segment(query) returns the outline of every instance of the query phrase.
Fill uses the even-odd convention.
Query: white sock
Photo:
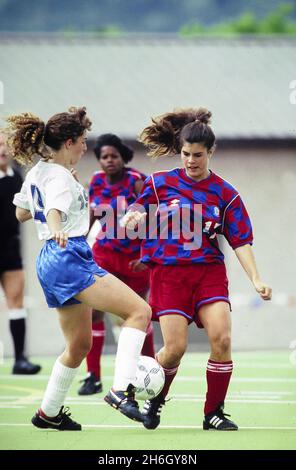
[[[123,327],[119,337],[115,365],[115,369],[113,387],[114,390],[126,390],[128,385],[135,382],[137,365],[143,345],[145,339],[146,333],[138,329],[129,327]]]
[[[53,417],[57,416],[60,410],[61,406],[63,406],[68,391],[74,379],[79,368],[70,368],[65,366],[60,362],[60,358],[58,358],[55,363],[53,367],[52,371],[45,393],[41,406],[43,413],[49,417]]]
[[[25,308],[21,308],[17,309],[9,309],[8,311],[9,319],[12,320],[18,320],[20,319],[27,318],[27,312]]]

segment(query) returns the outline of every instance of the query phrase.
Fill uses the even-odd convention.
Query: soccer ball
[[[161,365],[154,359],[150,357],[141,355],[137,367],[137,372],[135,386],[135,398],[138,400],[146,400],[155,398],[159,394],[163,388],[165,380],[165,376],[164,371]]]

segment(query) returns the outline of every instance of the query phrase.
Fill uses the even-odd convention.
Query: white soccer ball
[[[135,394],[135,398],[138,400],[146,400],[155,398],[162,390],[165,382],[165,376],[164,371],[161,365],[154,359],[150,357],[141,355],[137,367],[137,373],[135,385],[136,389]]]

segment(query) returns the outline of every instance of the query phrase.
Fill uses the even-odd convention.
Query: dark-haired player
[[[145,181],[142,193],[137,201],[141,206],[141,210],[132,207],[121,222],[131,229],[144,218],[143,213],[149,212],[149,206],[155,204],[158,208],[156,221],[159,235],[155,239],[148,234],[143,243],[142,262],[151,265],[151,289],[149,302],[152,307],[154,319],[159,320],[165,345],[157,354],[158,361],[164,367],[166,379],[164,389],[158,397],[145,403],[144,427],[154,430],[160,423],[160,412],[187,345],[188,325],[193,321],[205,329],[209,339],[211,350],[206,373],[208,387],[205,404],[203,428],[221,431],[238,430],[237,425],[228,419],[223,410],[226,395],[233,368],[231,356],[231,322],[228,283],[223,254],[220,250],[217,235],[222,234],[234,250],[239,261],[262,300],[271,300],[271,288],[262,281],[257,269],[252,249],[253,235],[249,217],[238,191],[229,183],[208,168],[215,149],[215,136],[210,124],[211,113],[205,107],[172,112],[153,119],[152,124],[143,130],[139,140],[150,149],[150,156],[174,155],[181,154],[182,167],[155,173]],[[167,229],[168,235],[162,233]],[[167,223],[163,223],[165,216]]]

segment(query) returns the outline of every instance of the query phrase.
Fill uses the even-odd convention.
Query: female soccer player
[[[73,421],[63,406],[66,395],[81,363],[91,347],[91,308],[112,312],[124,319],[125,323],[119,338],[113,387],[105,398],[108,403],[130,418],[141,422],[142,416],[134,397],[134,388],[132,384],[135,378],[137,363],[145,337],[145,332],[150,319],[150,308],[140,297],[119,280],[98,266],[93,260],[91,251],[85,238],[89,225],[87,193],[73,176],[71,169],[80,159],[86,150],[86,134],[91,125],[84,108],[70,108],[69,112],[65,112],[52,116],[46,124],[37,117],[27,113],[8,118],[8,145],[13,157],[22,164],[32,163],[33,156],[37,154],[41,156],[40,160],[27,174],[20,193],[15,194],[16,216],[21,223],[33,217],[39,237],[45,241],[37,260],[37,273],[49,307],[56,307],[66,344],[65,350],[55,363],[40,409],[31,420],[34,425],[41,428],[53,428],[59,430],[81,430],[81,425]]]
[[[145,181],[142,193],[137,201],[143,209],[127,212],[121,223],[131,229],[144,220],[150,204],[158,206],[156,225],[159,232],[152,231],[143,242],[142,261],[152,267],[150,302],[154,318],[159,320],[165,345],[157,354],[158,361],[164,367],[166,376],[165,385],[161,395],[144,404],[144,427],[154,429],[159,425],[161,408],[187,346],[188,323],[195,322],[206,330],[210,343],[211,351],[207,366],[207,392],[204,410],[203,429],[228,430],[238,430],[237,425],[228,419],[223,411],[225,398],[233,368],[231,357],[231,323],[228,284],[223,255],[219,247],[217,234],[224,235],[262,300],[271,300],[271,289],[259,276],[251,246],[253,239],[251,224],[247,212],[238,192],[233,186],[209,169],[209,164],[215,149],[215,135],[209,125],[211,114],[205,107],[164,114],[152,120],[152,124],[143,130],[139,140],[150,149],[150,156],[172,155],[181,153],[182,168],[155,173]],[[149,214],[150,224],[153,219]]]
[[[118,238],[117,233],[117,216],[123,205],[128,206],[135,201],[142,188],[146,176],[135,169],[124,166],[133,159],[133,151],[121,141],[119,137],[113,134],[104,134],[98,137],[94,151],[102,170],[95,172],[91,180],[89,188],[90,216],[90,227],[96,219],[102,220],[102,227],[93,246],[93,257],[98,265],[120,279],[143,298],[146,297],[149,287],[149,269],[144,265],[139,263],[140,253],[140,239],[131,240],[125,236]],[[105,335],[104,312],[93,311],[92,333],[93,337],[92,347],[86,358],[88,374],[78,392],[81,395],[88,395],[100,392],[102,388],[101,377],[101,356]],[[149,326],[141,354],[155,357],[152,326]],[[106,206],[112,208],[112,214],[103,222]],[[102,210],[98,212],[101,206]]]

